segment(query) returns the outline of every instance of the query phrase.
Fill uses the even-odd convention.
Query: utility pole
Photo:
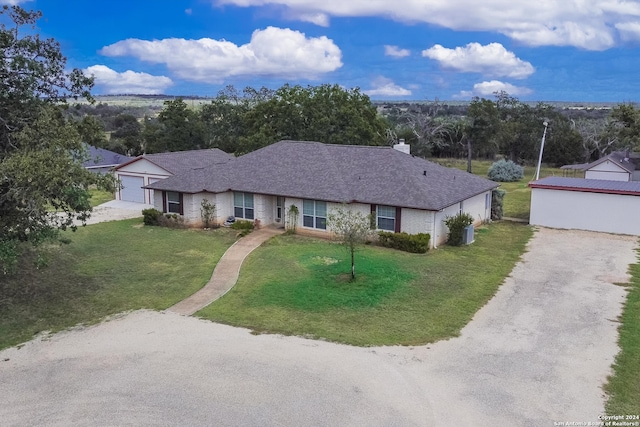
[[[546,120],[544,123],[543,121],[544,129],[544,130],[542,138],[540,150],[538,163],[536,173],[536,182],[539,178],[539,175],[540,171],[542,158],[546,135],[548,124]]]

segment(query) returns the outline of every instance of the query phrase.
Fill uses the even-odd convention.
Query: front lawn
[[[357,345],[417,345],[457,336],[460,330],[493,295],[520,257],[533,230],[525,225],[502,222],[476,230],[476,243],[465,247],[443,247],[422,256],[368,245],[356,254],[356,282],[349,282],[350,262],[347,251],[336,243],[292,235],[273,238],[255,251],[246,259],[237,285],[221,299],[200,311],[196,315],[218,322],[250,328],[256,331],[306,336]]]
[[[235,232],[225,229],[212,231],[192,230],[179,230],[157,227],[143,227],[141,218],[103,223],[79,228],[77,232],[64,234],[73,241],[68,245],[50,247],[48,267],[38,270],[32,267],[32,260],[24,259],[21,271],[17,276],[0,276],[0,349],[31,339],[34,334],[46,330],[56,331],[81,323],[93,323],[110,314],[143,308],[163,310],[197,291],[208,281],[215,265],[224,252],[235,240]]]

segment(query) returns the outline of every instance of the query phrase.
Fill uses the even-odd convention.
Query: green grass
[[[96,189],[91,189],[93,190],[89,190],[91,195],[91,200],[90,198],[91,206],[94,207],[104,203],[114,199],[114,193]]]
[[[503,208],[504,216],[528,220],[530,213],[531,190],[528,186],[528,182],[535,180],[536,166],[524,166],[524,177],[520,181],[508,183],[499,183],[501,189],[506,191]],[[482,177],[487,178],[488,171],[493,162],[484,160],[472,160],[472,172],[477,175]],[[466,170],[467,165],[466,160],[456,159],[430,159],[441,165]],[[551,176],[563,176],[563,171],[558,168],[549,167],[542,165],[540,172],[540,178]],[[575,177],[584,177],[581,175],[576,175]]]
[[[605,390],[609,396],[606,406],[607,415],[640,415],[640,264],[631,265],[630,271],[632,276],[630,290],[621,319],[622,323],[619,332],[619,344],[622,350],[616,357],[613,367],[613,374],[606,385]]]
[[[19,274],[12,277],[0,277],[0,349],[29,339],[36,333],[47,330],[56,331],[81,323],[93,323],[108,315],[142,308],[165,309],[195,292],[207,282],[215,265],[224,252],[235,240],[235,233],[225,229],[213,231],[168,229],[159,227],[143,227],[141,218],[98,224],[80,228],[77,232],[66,234],[73,242],[68,245],[52,247],[48,250],[49,266],[40,270],[33,269],[29,257],[25,258]]]
[[[476,230],[476,243],[463,247],[442,247],[425,255],[412,254],[368,245],[356,253],[356,282],[349,282],[350,263],[347,251],[336,243],[297,236],[281,236],[272,239],[255,251],[246,259],[237,285],[222,298],[199,312],[199,316],[218,322],[250,328],[258,332],[278,333],[305,336],[362,346],[399,344],[417,345],[457,336],[479,308],[491,298],[519,258],[532,233],[531,227],[505,222]]]

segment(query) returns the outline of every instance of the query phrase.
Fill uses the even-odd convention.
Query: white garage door
[[[122,186],[121,193],[121,200],[133,202],[144,203],[144,191],[141,187],[143,186],[143,177],[119,176]]]

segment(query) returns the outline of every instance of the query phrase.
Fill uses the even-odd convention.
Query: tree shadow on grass
[[[52,246],[37,251],[30,247],[24,248],[24,254],[20,259],[15,274],[3,276],[0,281],[0,348],[16,344],[30,338],[44,329],[60,329],[81,322],[85,319],[87,302],[94,293],[100,289],[98,281],[74,272],[77,261],[64,247]],[[46,265],[42,265],[41,255],[45,255]]]

